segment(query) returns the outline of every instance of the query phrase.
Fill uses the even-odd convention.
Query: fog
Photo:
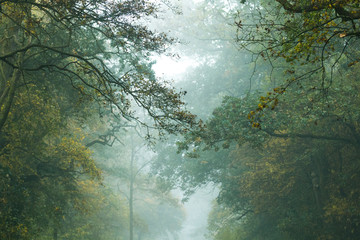
[[[360,118],[359,69],[360,1],[200,0],[103,0],[11,1],[0,1],[0,239],[39,240],[325,240],[335,239],[358,240],[360,235]]]
[[[208,186],[197,190],[184,204],[185,214],[185,219],[182,224],[182,228],[179,234],[179,240],[184,240],[188,239],[201,240],[207,239],[206,236],[208,233],[207,225],[208,227],[207,217],[210,212],[212,207],[212,203],[215,199],[218,193],[214,186]],[[182,198],[181,191],[173,191],[173,194],[178,197]]]

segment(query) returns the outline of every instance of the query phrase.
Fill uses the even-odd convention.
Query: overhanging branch
[[[336,141],[340,141],[345,142],[351,144],[355,144],[353,143],[355,142],[350,139],[341,137],[333,136],[318,135],[312,134],[308,134],[290,133],[275,133],[274,131],[266,130],[268,129],[263,129],[261,130],[271,136],[275,137],[284,138],[304,138],[322,140]]]

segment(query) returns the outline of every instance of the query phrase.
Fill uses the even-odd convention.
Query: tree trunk
[[[3,14],[0,20],[1,24],[0,33],[2,35],[0,39],[0,56],[5,56],[0,61],[0,133],[8,117],[15,94],[16,86],[21,76],[21,67],[25,53],[23,52],[16,53],[16,51],[24,46],[28,40],[26,41],[20,26],[24,19],[24,16],[18,12],[14,12],[6,6],[2,6],[2,12],[8,14],[11,18]],[[21,9],[18,11],[31,11],[28,9]]]
[[[129,221],[130,229],[129,227],[130,233],[130,240],[133,240],[133,230],[134,226],[133,211],[133,204],[134,186],[134,181],[135,179],[133,167],[134,167],[134,160],[135,156],[133,140],[131,138],[131,144],[132,144],[131,148],[131,152],[130,171],[130,181],[129,206],[129,212],[130,210],[129,217]]]
[[[18,81],[20,78],[21,74],[20,70],[14,70],[12,76],[9,81],[7,81],[5,78],[4,82],[8,82],[9,82],[9,86],[6,87],[0,100],[0,133],[2,130],[3,126],[4,126],[9,114],[13,101],[15,94],[16,85]],[[0,80],[3,81],[3,79]]]
[[[53,240],[57,240],[58,238],[58,232],[56,226],[54,226],[53,233]]]

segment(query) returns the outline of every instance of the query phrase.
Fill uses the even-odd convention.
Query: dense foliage
[[[241,85],[243,94],[227,94],[223,86],[223,101],[213,112],[204,125],[187,133],[182,141],[177,140],[178,151],[183,154],[177,157],[164,153],[155,166],[165,182],[181,186],[190,193],[199,186],[212,182],[219,186],[220,193],[209,219],[210,237],[218,240],[223,239],[357,239],[359,235],[359,166],[360,133],[358,104],[359,100],[358,61],[359,1],[282,1],[244,1],[243,5],[234,3],[230,9],[228,5],[215,4],[214,1],[204,2],[209,8],[220,8],[219,12],[226,10],[229,16],[236,16],[232,30],[237,32],[236,43],[242,50],[239,54],[253,60],[252,80],[259,77],[262,81]],[[229,59],[213,58],[202,73],[201,79],[211,79],[214,75],[211,70]],[[239,65],[239,70],[230,75],[234,84],[231,89],[238,89],[243,71]],[[230,47],[217,41],[219,51],[229,52]],[[210,94],[204,102],[211,102],[216,96]],[[218,82],[225,81],[229,74],[218,77]]]
[[[184,201],[199,187],[212,183],[220,190],[210,215],[208,238],[218,240],[265,239],[323,240],[336,239],[358,239],[360,234],[360,149],[359,72],[360,2],[356,0],[252,0],[184,1],[184,13],[180,15],[174,1],[160,1],[174,10],[164,14],[170,19],[158,27],[172,36],[151,30],[154,19],[162,8],[156,1],[136,0],[0,0],[0,239],[165,239],[178,237],[185,214],[177,201],[169,192],[176,186],[185,192]],[[154,76],[152,56],[164,53],[176,42],[175,37],[185,44],[178,46],[178,50],[196,62],[176,85],[185,91],[178,91],[170,83]],[[154,147],[155,153],[146,148],[141,138],[152,140],[168,133],[174,134]],[[203,119],[198,121],[185,107],[185,102]]]
[[[164,52],[173,41],[164,34],[151,31],[144,24],[151,17],[156,16],[157,4],[146,1],[67,1],[21,1],[1,0],[0,5],[0,239],[114,239],[128,237],[128,209],[126,201],[120,201],[119,193],[104,185],[102,171],[90,148],[99,145],[110,145],[119,140],[118,134],[127,121],[134,120],[148,129],[148,138],[150,129],[155,128],[161,136],[164,132],[177,133],[192,124],[195,117],[185,110],[181,99],[183,93],[175,91],[167,82],[157,79],[151,69],[150,55]],[[141,118],[134,106],[144,110],[146,116]]]

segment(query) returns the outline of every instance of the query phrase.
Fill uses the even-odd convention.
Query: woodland
[[[357,240],[360,235],[360,50],[360,0],[85,0],[0,0],[0,239],[9,240],[239,240]],[[183,206],[198,190],[212,185],[218,194],[211,204],[211,212],[202,216],[207,219],[207,229],[191,236],[184,235],[183,224],[190,214]],[[162,57],[179,63],[192,59],[183,73],[170,75],[156,73],[157,60]]]

